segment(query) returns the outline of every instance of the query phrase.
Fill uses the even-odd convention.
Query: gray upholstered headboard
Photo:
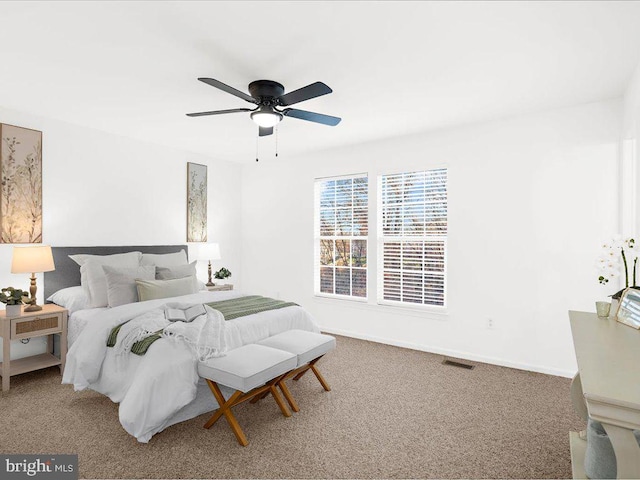
[[[44,299],[48,298],[50,295],[63,288],[80,285],[80,266],[67,256],[77,254],[107,255],[137,251],[156,254],[174,253],[184,249],[188,256],[188,249],[187,245],[165,245],[163,246],[102,246],[90,247],[86,246],[82,247],[52,247],[52,251],[55,265],[54,271],[44,273]]]

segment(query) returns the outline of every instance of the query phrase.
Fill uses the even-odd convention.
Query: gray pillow
[[[196,275],[196,260],[190,264],[177,266],[164,267],[156,266],[156,279],[161,280],[166,280],[177,279]]]
[[[138,295],[136,285],[136,279],[149,280],[155,279],[155,271],[156,267],[152,266],[126,267],[114,267],[103,265],[102,268],[106,277],[107,289],[107,301],[109,307],[114,307],[130,303],[134,303],[138,301]]]

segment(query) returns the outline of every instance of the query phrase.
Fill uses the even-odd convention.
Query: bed
[[[88,308],[71,308],[69,318],[69,349],[62,383],[73,385],[76,391],[91,389],[107,396],[119,405],[119,420],[125,430],[140,442],[146,443],[157,433],[172,425],[219,408],[206,383],[197,376],[197,363],[192,350],[186,343],[162,338],[156,341],[144,355],[115,353],[116,349],[107,347],[107,340],[115,327],[128,320],[151,314],[169,303],[200,304],[242,297],[243,293],[236,291],[223,291],[211,292],[205,290],[185,295],[124,304],[112,307]],[[318,332],[319,328],[308,313],[298,305],[279,309],[260,312],[221,322],[220,336],[226,349],[230,350],[291,329],[299,329]],[[185,245],[160,246],[52,247],[56,270],[44,274],[45,298],[80,285],[80,266],[68,257],[75,254],[110,255],[132,252],[159,255],[174,254],[183,250],[188,251]]]

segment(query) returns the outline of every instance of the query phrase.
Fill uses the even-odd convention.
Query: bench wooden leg
[[[235,417],[230,409],[226,409],[224,414],[232,430],[236,437],[239,444],[243,446],[247,446],[249,442],[248,441]]]
[[[239,443],[243,446],[245,446],[249,443],[240,426],[232,412],[231,407],[236,404],[239,399],[243,394],[241,391],[236,391],[226,402],[217,384],[208,379],[206,380],[219,405],[219,408],[213,416],[205,423],[204,428],[210,429],[223,414],[228,422]]]
[[[256,403],[264,398],[269,395],[270,391],[271,390],[267,390],[261,394],[257,395],[256,395],[251,399],[250,403],[254,404]]]
[[[299,412],[300,410],[292,395],[285,382],[285,381],[291,374],[296,373],[292,371],[280,379],[275,385],[275,386],[279,387],[288,404],[294,412]],[[253,397],[250,403],[254,404],[261,400],[273,392],[269,389],[264,392]],[[290,416],[285,413],[282,413],[286,416]],[[274,396],[274,397],[278,403],[278,399]]]
[[[285,417],[291,417],[291,413],[284,402],[277,389],[275,384],[270,387],[270,392],[274,398],[280,409],[282,413]]]
[[[207,383],[218,403],[219,407],[210,419],[205,423],[204,428],[209,429],[223,416],[226,418],[239,443],[244,447],[249,443],[231,409],[232,407],[245,401],[259,399],[271,393],[282,413],[286,417],[291,417],[291,413],[279,393],[277,389],[278,384],[288,375],[284,374],[272,380],[263,386],[256,388],[249,392],[245,393],[236,390],[226,402],[218,384],[207,378]],[[291,400],[287,399],[291,405]]]
[[[320,356],[310,362],[298,373],[293,377],[294,381],[299,380],[307,371],[311,370],[313,372],[325,391],[330,391],[331,389],[329,385],[324,378],[318,369],[315,365],[323,356]]]
[[[297,374],[293,377],[294,381],[297,381],[304,376],[311,367],[322,358],[323,354],[322,356],[316,358],[307,364],[299,368]]]
[[[294,412],[299,412],[300,410],[297,404],[291,394],[285,382],[285,379],[282,379],[278,384],[285,398]]]
[[[315,365],[310,364],[310,368],[313,372],[325,391],[330,391],[331,389],[330,387],[324,378]]]
[[[294,381],[298,381],[309,369],[308,364],[305,368],[298,373],[293,379]]]

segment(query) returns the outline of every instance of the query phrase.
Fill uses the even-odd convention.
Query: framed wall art
[[[42,243],[42,132],[26,128],[5,124],[0,124],[0,232],[0,243]]]
[[[207,242],[207,166],[189,162],[187,165],[187,242]]]

